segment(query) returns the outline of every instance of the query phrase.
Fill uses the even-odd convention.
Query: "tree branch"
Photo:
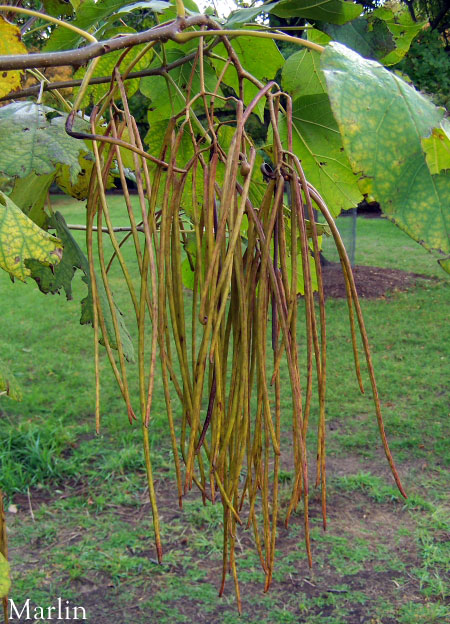
[[[125,78],[126,80],[156,75],[162,75],[177,67],[194,59],[197,54],[196,50],[190,54],[176,60],[171,63],[155,68],[150,68],[131,73]],[[11,92],[7,95],[0,98],[0,102],[10,100],[14,100],[38,94],[42,86],[38,84],[16,92]],[[82,82],[81,78],[64,81],[57,81],[44,84],[43,91],[57,90],[67,88],[80,86]],[[111,83],[111,76],[93,77],[89,82],[90,85],[97,84]]]
[[[72,66],[82,65],[93,58],[99,57],[110,52],[152,41],[159,41],[176,40],[176,36],[191,26],[213,25],[216,30],[217,26],[207,15],[197,15],[184,19],[178,18],[172,22],[161,25],[139,33],[117,37],[111,39],[90,44],[78,49],[56,52],[15,55],[0,55],[0,71],[41,67]]]
[[[435,18],[431,21],[430,20],[430,25],[432,30],[436,29],[445,16],[450,10],[450,0],[447,0],[441,10]]]

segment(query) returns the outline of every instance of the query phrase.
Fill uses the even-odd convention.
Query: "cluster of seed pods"
[[[215,104],[219,98],[220,76],[214,93],[203,89],[191,99],[189,86],[184,110],[169,121],[156,153],[146,151],[128,106],[124,82],[116,68],[110,87],[120,92],[122,107],[109,103],[109,123],[103,135],[95,132],[106,105],[95,107],[91,115],[91,134],[71,133],[93,141],[96,162],[90,186],[87,210],[87,246],[91,270],[97,372],[101,337],[132,421],[136,418],[128,384],[126,355],[122,346],[121,319],[113,304],[109,273],[112,262],[119,262],[134,310],[138,331],[139,408],[158,557],[163,557],[149,440],[152,424],[151,411],[155,374],[162,377],[180,504],[194,484],[200,489],[204,502],[222,503],[224,521],[222,594],[228,572],[233,575],[239,607],[240,599],[235,548],[240,525],[251,528],[269,589],[273,573],[279,508],[280,456],[291,458],[293,478],[289,504],[283,512],[285,523],[302,500],[307,557],[311,565],[307,434],[313,396],[313,376],[317,379],[318,401],[315,484],[321,488],[323,523],[326,527],[325,399],[326,379],[326,323],[320,260],[320,238],[317,214],[322,214],[336,243],[346,283],[350,324],[357,377],[362,391],[355,327],[359,324],[383,446],[399,489],[403,492],[386,440],[367,338],[350,265],[333,219],[318,191],[307,182],[301,163],[292,150],[292,114],[290,98],[273,82],[261,87],[259,93],[246,107],[241,97],[226,97],[234,115],[225,121],[216,115]],[[120,242],[111,219],[105,187],[111,168],[118,167],[130,230]],[[270,116],[271,162],[264,161],[245,129],[255,105],[264,100]],[[123,157],[126,148],[132,155],[140,209],[136,212],[129,194]],[[290,413],[281,415],[281,371],[287,369],[292,398]],[[291,419],[292,441],[287,449],[282,448],[281,418]],[[134,243],[136,264],[129,268],[121,248],[126,241]],[[297,326],[300,321],[299,298],[302,294],[306,341],[299,344]],[[104,301],[108,302],[116,340],[108,339]],[[105,258],[104,236],[110,237],[114,250],[112,259]],[[247,78],[230,51],[240,81]],[[197,60],[201,70],[203,57],[200,44]],[[185,288],[186,271],[189,275],[190,289]],[[98,401],[97,426],[101,415]]]

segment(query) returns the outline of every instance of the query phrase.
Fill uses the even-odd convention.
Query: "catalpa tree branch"
[[[205,15],[197,15],[186,18],[178,18],[173,21],[142,32],[117,37],[107,40],[89,44],[79,49],[56,52],[40,53],[17,55],[0,55],[0,71],[21,69],[55,67],[62,66],[79,66],[94,58],[99,57],[114,51],[153,41],[162,41],[173,40],[186,29],[195,26],[208,26],[214,30],[218,29],[218,25]]]
[[[82,79],[71,79],[71,80],[37,84],[19,91],[12,92],[0,98],[0,102],[14,99],[14,100],[38,94],[42,90],[44,91],[57,90],[74,87],[79,87],[82,83]],[[169,64],[129,73],[123,80],[127,80],[156,75],[164,75],[173,69],[182,65],[194,59],[197,53],[197,50],[183,57],[178,59]],[[89,85],[99,84],[103,84],[111,82],[111,75],[106,76],[101,76],[90,78]]]

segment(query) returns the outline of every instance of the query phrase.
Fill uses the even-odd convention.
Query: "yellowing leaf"
[[[93,156],[86,152],[79,155],[78,159],[80,167],[80,171],[73,182],[69,165],[61,164],[57,166],[55,182],[65,193],[79,200],[85,200],[88,196],[90,179],[95,163]],[[111,174],[108,177],[106,188],[109,189],[114,186],[114,180]]]
[[[52,236],[40,228],[19,209],[4,193],[0,191],[0,267],[7,271],[10,275],[24,281],[30,273],[25,264],[25,260],[34,259],[47,266],[57,265],[62,255],[62,245],[60,240]]]
[[[0,553],[0,598],[4,598],[8,594],[10,587],[10,578],[9,574],[10,568],[8,561],[5,559],[4,555]]]
[[[331,104],[341,132],[344,146],[354,171],[371,184],[366,187],[377,200],[385,214],[410,236],[430,251],[437,252],[447,263],[450,250],[450,171],[432,174],[426,162],[421,139],[429,136],[434,128],[442,128],[443,110],[436,107],[413,88],[378,63],[364,59],[341,44],[331,43],[322,54],[321,62],[326,78]]]
[[[33,172],[23,178],[14,178],[14,185],[9,197],[22,211],[26,215],[35,223],[40,227],[46,230],[46,226],[48,218],[44,208],[49,189],[55,177],[55,172],[47,174],[37,175]]]
[[[27,54],[27,49],[21,40],[20,29],[16,26],[8,22],[4,17],[0,16],[0,55],[10,55]],[[19,88],[20,87],[22,70],[15,70],[0,73],[0,98]]]
[[[431,174],[438,174],[445,170],[450,170],[450,124],[446,118],[441,122],[441,126],[433,129],[430,137],[421,139],[422,147],[425,153],[426,161]]]

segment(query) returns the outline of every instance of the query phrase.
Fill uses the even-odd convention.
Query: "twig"
[[[32,507],[31,501],[31,497],[29,487],[27,489],[27,495],[29,507],[31,517],[33,522],[35,522],[35,518]]]
[[[85,231],[87,230],[87,226],[83,224],[67,224],[67,229],[74,230]],[[130,232],[134,230],[129,226],[117,227],[113,227],[111,231],[118,232]],[[136,230],[140,232],[144,232],[143,226],[136,226]],[[107,227],[102,227],[100,231],[107,233],[110,231]],[[92,229],[94,231],[98,231],[97,226],[93,226]]]

